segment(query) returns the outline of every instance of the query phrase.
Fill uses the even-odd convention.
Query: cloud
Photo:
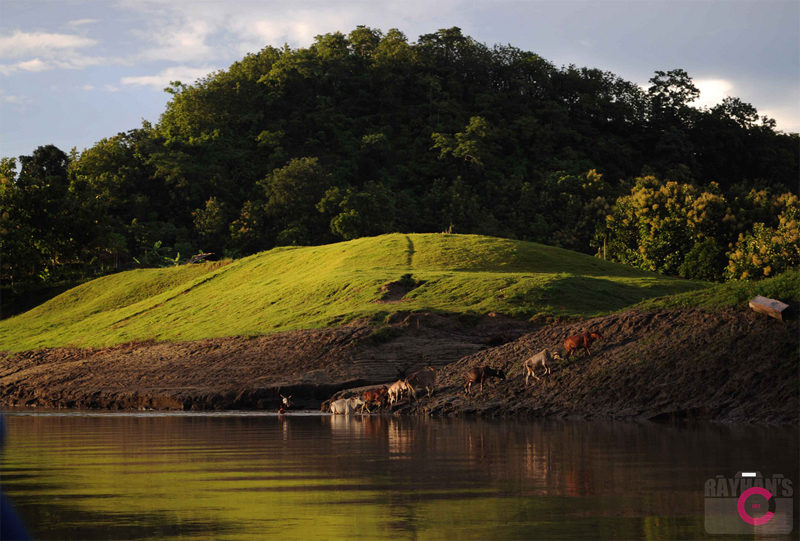
[[[690,105],[698,108],[705,107],[712,107],[722,102],[726,97],[734,95],[733,93],[734,87],[733,83],[723,79],[709,79],[705,80],[697,80],[693,81],[695,85],[700,91],[700,97]]]
[[[88,83],[81,87],[82,89],[87,91],[94,90],[95,88],[92,84]]]
[[[113,85],[107,84],[104,87],[105,90],[109,92],[117,92],[120,90],[119,87]]]
[[[5,103],[17,106],[24,106],[32,103],[34,101],[30,98],[25,96],[5,94],[5,92],[0,88],[0,103]]]
[[[7,75],[20,71],[33,72],[45,71],[55,69],[81,69],[92,66],[105,65],[122,62],[119,60],[110,59],[103,57],[90,57],[77,55],[79,56],[66,56],[57,60],[42,60],[38,58],[26,61],[22,61],[12,64],[6,64],[0,65],[0,74]]]
[[[97,41],[86,37],[75,35],[37,32],[25,33],[18,30],[9,36],[0,36],[0,58],[20,58],[41,55],[50,55],[67,50],[74,50],[95,45]]]
[[[160,60],[168,60],[176,62],[186,62],[204,60],[215,55],[213,50],[206,42],[209,36],[215,32],[215,26],[208,21],[194,19],[173,24],[163,24],[155,27],[146,32],[139,32],[139,36],[156,45],[143,50],[135,56],[146,61]]]
[[[80,19],[78,20],[74,20],[67,23],[67,26],[72,27],[77,27],[98,22],[100,22],[96,19]]]
[[[205,77],[216,70],[216,68],[210,67],[194,68],[186,66],[178,66],[165,69],[156,75],[129,77],[123,77],[119,82],[124,85],[139,85],[152,86],[156,87],[160,90],[169,85],[170,81],[180,81],[186,84],[192,84],[198,79]]]
[[[93,66],[124,63],[121,59],[84,55],[80,50],[97,44],[96,40],[76,35],[37,32],[27,33],[16,31],[11,36],[0,36],[0,58],[12,58],[20,60],[13,63],[0,65],[0,74],[7,75],[18,72],[37,72],[55,69],[82,69]]]
[[[387,2],[342,1],[336,2],[253,2],[249,0],[230,0],[224,3],[212,3],[193,0],[152,0],[145,2],[134,0],[120,0],[119,6],[136,13],[147,22],[145,29],[134,33],[147,44],[146,48],[136,55],[141,60],[169,60],[182,63],[207,62],[211,59],[224,60],[258,51],[269,45],[279,47],[285,44],[295,47],[307,47],[313,43],[315,36],[336,31],[348,32],[363,24],[386,31],[390,28],[400,28],[405,32],[414,27],[424,26],[426,33],[447,25],[441,24],[431,25],[430,21],[451,16],[455,7],[463,3],[459,0],[441,0],[435,3],[417,1]],[[413,41],[414,35],[409,33],[409,39]]]
[[[51,69],[51,66],[47,63],[38,58],[28,61],[23,61],[12,64],[8,64],[0,65],[0,74],[7,75],[19,71],[37,72]]]
[[[800,119],[798,115],[798,111],[796,105],[788,105],[786,106],[779,106],[762,110],[759,110],[759,114],[776,120],[776,129],[788,133],[800,133]]]

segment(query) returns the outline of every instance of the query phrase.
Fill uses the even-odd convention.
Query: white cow
[[[555,352],[545,349],[526,360],[523,364],[523,368],[526,374],[526,386],[528,385],[529,375],[538,380],[539,378],[534,374],[534,369],[541,366],[544,369],[545,373],[550,373],[550,369],[547,365],[547,362],[561,361],[562,359],[561,355],[556,350]]]
[[[330,404],[331,413],[336,414],[342,414],[346,415],[357,412],[359,408],[363,407],[365,403],[360,397],[352,397],[347,399],[340,399],[335,401]]]
[[[405,392],[409,391],[409,385],[403,380],[398,380],[389,387],[388,392],[389,403],[393,404],[399,400]]]

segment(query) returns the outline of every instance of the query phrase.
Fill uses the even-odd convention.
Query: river
[[[778,472],[797,482],[800,459],[800,435],[798,428],[692,423],[670,424],[541,420],[408,418],[380,416],[335,416],[296,412],[285,416],[240,412],[213,414],[151,413],[30,412],[5,411],[7,441],[0,457],[1,485],[36,539],[303,539],[481,539],[675,539],[720,538],[704,532],[704,482],[718,475],[729,477],[739,471],[754,470],[768,476]]]

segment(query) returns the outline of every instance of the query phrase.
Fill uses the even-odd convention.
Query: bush
[[[756,223],[748,234],[740,234],[737,244],[729,254],[729,262],[724,275],[729,279],[760,279],[773,276],[787,270],[800,265],[800,223],[800,204],[798,204],[798,197],[792,194],[784,194],[778,200],[785,207],[779,218],[778,228],[767,227],[762,223]]]

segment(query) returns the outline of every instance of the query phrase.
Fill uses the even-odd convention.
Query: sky
[[[140,127],[143,121],[157,122],[170,96],[162,90],[174,79],[188,84],[267,46],[309,47],[316,35],[338,31],[346,34],[362,24],[385,32],[397,27],[414,43],[420,35],[455,26],[481,43],[511,45],[537,54],[559,66],[599,68],[646,87],[655,70],[685,69],[702,92],[697,106],[712,106],[728,96],[736,96],[777,121],[777,130],[800,133],[800,0],[667,0],[493,0],[384,1],[284,0],[279,2],[247,0],[0,0],[0,157],[30,155],[38,146],[53,144],[65,151],[87,149],[103,138]]]

